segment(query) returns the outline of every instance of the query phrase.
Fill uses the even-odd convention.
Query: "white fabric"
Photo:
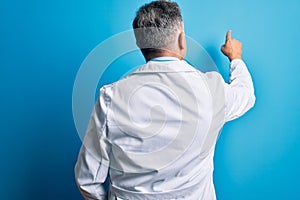
[[[214,150],[219,132],[225,122],[238,118],[253,106],[255,101],[254,90],[252,80],[244,62],[238,59],[232,61],[230,65],[231,72],[229,84],[225,83],[221,76],[216,72],[203,73],[190,66],[187,62],[172,58],[163,57],[149,62],[128,76],[115,83],[101,87],[100,95],[93,110],[84,141],[79,154],[75,169],[76,181],[85,199],[161,199],[212,200],[216,199],[213,181],[213,162]],[[110,191],[108,195],[103,185],[109,173],[110,179]]]

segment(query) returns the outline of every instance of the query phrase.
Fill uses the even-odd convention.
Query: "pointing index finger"
[[[231,40],[231,30],[228,30],[227,34],[226,35],[226,40],[227,42],[230,38]]]

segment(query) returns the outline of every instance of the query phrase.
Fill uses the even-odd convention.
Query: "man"
[[[230,81],[228,85],[217,72],[202,73],[183,60],[186,54],[186,46],[183,23],[180,10],[176,2],[164,1],[155,1],[143,6],[139,9],[133,22],[137,44],[140,48],[147,62],[130,75],[112,84],[102,87],[93,111],[75,169],[76,181],[83,196],[87,199],[166,199],[211,200],[216,198],[213,182],[213,159],[215,144],[220,130],[225,122],[238,118],[253,106],[255,101],[254,90],[251,77],[242,58],[242,44],[231,37],[231,31],[227,32],[226,41],[221,50],[230,60]],[[104,183],[109,174],[110,179],[109,194],[105,190]]]

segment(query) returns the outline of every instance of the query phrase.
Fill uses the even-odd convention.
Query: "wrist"
[[[236,59],[238,59],[242,60],[242,56],[240,55],[236,55],[228,57],[230,61],[230,62]]]

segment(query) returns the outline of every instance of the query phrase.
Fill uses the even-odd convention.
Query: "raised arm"
[[[231,37],[231,30],[229,30],[226,35],[226,40],[224,44],[221,49],[225,56],[227,56],[230,61],[230,77],[229,84],[225,84],[226,111],[225,109],[225,121],[229,121],[237,118],[241,116],[251,108],[254,106],[255,101],[254,88],[251,76],[245,64],[242,59],[242,43],[235,39]]]

